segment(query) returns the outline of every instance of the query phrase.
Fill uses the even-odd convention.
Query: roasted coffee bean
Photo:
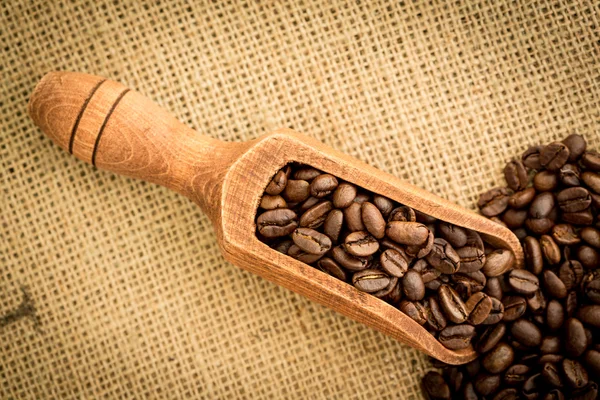
[[[467,375],[471,378],[473,378],[477,376],[481,369],[480,361],[479,358],[477,358],[464,365]]]
[[[562,218],[563,222],[578,225],[591,225],[594,220],[593,214],[589,208],[583,211],[570,213],[563,213]]]
[[[508,202],[508,206],[514,209],[520,209],[525,207],[530,204],[533,200],[536,194],[535,188],[531,187],[517,192],[510,196]]]
[[[393,221],[387,223],[386,232],[387,237],[398,243],[406,245],[422,245],[427,241],[429,234],[428,228],[424,225],[420,223],[414,222]]]
[[[586,284],[584,293],[587,298],[587,300],[591,302],[596,304],[600,304],[600,278],[598,278]]]
[[[536,314],[540,314],[546,309],[547,305],[546,299],[541,289],[539,289],[531,295],[529,295],[526,299],[528,307],[531,313]]]
[[[271,246],[273,249],[283,254],[287,254],[290,247],[294,244],[292,240],[286,239]]]
[[[412,270],[420,273],[424,283],[427,283],[436,279],[440,277],[441,272],[428,264],[425,260],[422,259],[413,264]]]
[[[482,325],[491,325],[496,324],[503,319],[504,309],[503,305],[501,301],[495,298],[491,297],[492,303],[492,308],[488,316],[482,323]]]
[[[419,301],[415,302],[404,300],[400,302],[399,308],[402,312],[411,318],[420,325],[424,325],[427,321],[425,308],[423,306]]]
[[[589,305],[583,307],[579,309],[578,314],[578,319],[584,323],[588,325],[593,327],[600,328],[600,305]]]
[[[581,172],[579,168],[576,164],[565,164],[559,171],[559,179],[561,183],[565,186],[577,186],[581,185],[581,178],[580,176]]]
[[[371,263],[369,258],[365,257],[356,257],[346,252],[342,246],[335,246],[332,251],[332,255],[336,262],[337,262],[343,267],[351,271],[359,271],[367,269]]]
[[[390,281],[390,277],[384,272],[379,270],[371,269],[366,269],[366,270],[355,272],[352,278],[352,282],[355,287],[359,290],[364,292],[371,293],[376,292],[385,288],[389,285]]]
[[[546,313],[546,326],[552,331],[557,330],[562,327],[565,319],[565,315],[563,305],[558,301],[553,299],[549,301],[547,306]]]
[[[504,169],[504,173],[507,184],[509,188],[515,191],[523,190],[527,186],[528,180],[528,176],[527,171],[525,167],[521,161],[517,160],[513,160],[506,165]]]
[[[478,206],[482,214],[488,217],[496,216],[500,214],[505,211],[508,205],[508,200],[510,195],[509,191],[505,188],[495,188],[481,195],[478,202]]]
[[[488,317],[492,307],[492,301],[489,296],[482,292],[478,292],[469,297],[465,304],[468,314],[469,312],[468,322],[473,325],[477,325],[481,323]]]
[[[371,200],[371,196],[367,193],[363,192],[359,192],[354,199],[353,202],[355,202],[359,204],[361,204],[367,201],[369,201]]]
[[[401,206],[392,210],[388,218],[388,222],[396,221],[403,222],[417,222],[416,214],[415,210],[409,207],[405,206]],[[418,222],[425,223],[420,221]],[[424,222],[427,223],[429,222]]]
[[[560,267],[558,276],[565,286],[566,290],[570,290],[580,283],[582,279],[584,270],[580,262],[576,260],[570,260],[564,262]]]
[[[535,347],[541,345],[542,335],[540,329],[536,325],[529,321],[521,318],[515,321],[512,326],[510,331],[514,339],[524,346],[531,347]]]
[[[496,392],[500,386],[501,375],[496,374],[480,373],[477,377],[474,382],[475,390],[479,395],[484,396],[489,396]]]
[[[506,389],[501,389],[493,398],[492,400],[516,400],[520,399],[519,393],[517,389],[513,388],[504,388]]]
[[[434,371],[429,371],[423,378],[422,382],[424,390],[427,395],[428,399],[433,400],[449,400],[452,398],[449,386],[444,379],[442,375]]]
[[[287,255],[302,262],[309,264],[315,262],[323,257],[324,253],[320,254],[313,254],[305,251],[295,244],[293,244],[288,250]]]
[[[599,251],[587,245],[582,245],[577,250],[577,258],[583,266],[588,269],[597,269],[600,265],[600,255]]]
[[[567,213],[570,212],[577,212],[582,211],[586,209],[590,206],[591,202],[591,197],[587,189],[579,186],[577,187],[572,187],[565,189],[561,191],[557,194],[556,199],[561,210],[562,211]]]
[[[596,248],[600,248],[600,229],[595,228],[591,227],[585,227],[581,229],[580,233],[581,239],[591,246]]]
[[[369,233],[374,237],[378,239],[382,239],[385,234],[385,229],[386,223],[381,213],[377,207],[373,204],[369,202],[364,202],[361,206],[361,214],[363,223]]]
[[[546,192],[554,190],[558,184],[558,177],[556,173],[549,171],[543,171],[538,172],[534,176],[533,181],[533,185],[534,189],[538,192]]]
[[[343,227],[344,218],[342,210],[334,209],[329,212],[324,222],[323,229],[324,233],[329,236],[333,243],[337,243],[341,232]]]
[[[540,382],[541,378],[541,373],[536,374],[532,375],[527,379],[523,385],[522,390],[522,396],[527,400],[533,400],[538,398],[540,394],[540,391],[542,391]]]
[[[333,194],[333,203],[334,207],[342,209],[350,206],[353,202],[357,194],[357,187],[347,182],[343,182],[338,185]]]
[[[408,265],[407,261],[402,254],[397,251],[393,249],[388,249],[381,253],[380,260],[380,264],[383,270],[391,276],[399,277],[399,278],[403,277],[406,273],[408,269]]]
[[[595,151],[588,151],[582,156],[581,160],[584,167],[592,171],[600,171],[600,153],[599,153]]]
[[[508,322],[514,321],[522,317],[527,309],[527,303],[525,298],[521,296],[513,295],[505,296],[502,301],[504,308],[504,312],[503,321]]]
[[[502,220],[507,227],[511,229],[519,228],[523,226],[528,216],[527,210],[508,209],[502,216]]]
[[[541,273],[544,263],[542,251],[540,243],[536,238],[531,236],[527,236],[523,242],[523,248],[527,267],[533,274],[537,275]]]
[[[491,277],[497,276],[502,274],[509,270],[513,267],[515,262],[515,258],[513,254],[510,250],[504,249],[498,249],[487,255],[486,260],[482,269],[482,270],[486,276]]]
[[[441,222],[438,226],[440,236],[453,246],[455,248],[459,248],[465,246],[467,242],[467,233],[465,229],[456,225],[445,222]]]
[[[465,324],[461,324],[447,327],[440,332],[438,339],[442,345],[451,350],[460,350],[466,348],[470,345],[471,341],[475,334],[475,328],[471,325]]]
[[[347,276],[345,271],[332,259],[328,257],[324,257],[317,262],[318,268],[322,271],[340,280],[345,281],[347,280]]]
[[[427,326],[435,331],[439,331],[443,329],[447,326],[447,321],[439,303],[435,297],[431,297],[424,300],[423,305],[425,312],[427,322]]]
[[[301,180],[288,180],[287,184],[283,192],[283,196],[288,202],[292,203],[296,203],[301,202],[307,199],[310,195],[310,185],[307,181]]]
[[[333,207],[331,201],[323,201],[313,206],[303,213],[300,218],[299,223],[300,227],[305,227],[315,229],[319,228],[325,221],[329,213]]]
[[[563,400],[565,399],[564,395],[562,391],[558,389],[553,389],[547,393],[543,398],[542,400]]]
[[[403,292],[405,298],[412,301],[417,301],[422,300],[425,294],[425,287],[420,273],[413,270],[410,270],[403,276],[402,281]]]
[[[555,336],[548,336],[544,337],[540,346],[540,350],[542,354],[556,354],[560,352],[561,345],[561,341],[559,337]]]
[[[542,373],[541,371],[542,377],[546,383],[553,387],[557,387],[559,388],[563,387],[561,376],[558,368],[555,364],[551,363],[545,363],[542,367]]]
[[[331,247],[332,243],[329,237],[313,229],[307,228],[297,228],[292,235],[292,239],[299,248],[305,252],[312,254],[321,255],[328,251]]]
[[[475,347],[478,353],[482,354],[486,353],[496,346],[502,339],[505,335],[506,331],[506,326],[503,322],[498,324],[489,326],[483,332],[478,339]]]
[[[554,142],[544,147],[540,153],[540,164],[548,170],[555,171],[561,168],[569,159],[570,154],[569,149],[565,144],[558,142]]]
[[[299,180],[311,181],[322,174],[322,172],[312,167],[307,166],[299,169],[293,174],[294,179]]]
[[[586,172],[582,173],[581,178],[586,186],[591,189],[591,191],[595,192],[596,194],[600,194],[600,174],[598,173],[586,171]]]
[[[421,245],[406,246],[406,253],[410,256],[420,258],[427,256],[432,250],[434,246],[434,242],[435,238],[433,233],[430,231],[427,239],[425,243]]]
[[[277,195],[264,195],[261,200],[259,207],[266,210],[271,210],[279,208],[287,208],[287,204],[285,200],[281,196]]]
[[[567,295],[567,289],[565,285],[555,273],[550,270],[545,270],[543,273],[543,282],[544,288],[548,294],[552,297],[559,299],[564,299]]]
[[[433,248],[426,257],[428,263],[445,274],[452,274],[457,272],[460,267],[460,257],[448,242],[440,237],[434,240]]]
[[[318,198],[311,196],[303,202],[296,206],[298,211],[300,212],[304,212],[308,210],[312,207],[321,202],[322,202],[322,200]]]
[[[529,209],[529,212],[532,218],[537,219],[547,218],[550,214],[555,205],[554,195],[550,192],[544,192],[537,195],[534,199]]]
[[[508,282],[511,287],[515,292],[523,294],[531,294],[535,292],[539,287],[539,281],[537,277],[530,272],[526,270],[520,269],[513,269],[509,274],[508,278]]]
[[[568,224],[557,224],[552,229],[552,237],[557,244],[563,246],[570,246],[578,244],[581,240],[574,229],[572,225]]]
[[[583,359],[586,366],[589,372],[590,372],[597,377],[600,377],[600,351],[592,349],[587,351],[584,355]]]
[[[581,356],[585,351],[588,345],[588,342],[583,324],[577,318],[570,318],[566,321],[565,328],[565,341],[564,343],[565,351],[568,357],[575,358]]]
[[[514,351],[511,346],[504,342],[498,344],[485,355],[482,361],[482,366],[489,372],[493,374],[497,374],[502,372],[508,368],[512,364],[514,360]]]
[[[269,183],[265,191],[269,195],[278,195],[284,190],[286,186],[288,181],[286,172],[284,168],[276,173]]]
[[[465,246],[455,250],[460,259],[460,272],[473,272],[478,271],[484,267],[482,266],[486,263],[486,258],[483,250],[473,246]]]
[[[501,300],[503,296],[503,291],[501,286],[500,279],[499,277],[494,277],[487,279],[485,287],[485,293],[489,295],[491,297]],[[462,268],[462,263],[461,266]]]
[[[397,307],[402,298],[402,287],[400,281],[397,281],[396,283],[388,294],[382,297],[383,300]],[[391,280],[392,282],[395,278],[393,276]]]
[[[550,235],[542,235],[540,239],[540,245],[545,259],[550,265],[554,265],[558,264],[561,260],[561,252],[559,247]]]
[[[576,311],[578,307],[577,292],[573,291],[572,291],[570,292],[569,292],[565,301],[565,307],[566,317],[570,317],[574,316]]]
[[[545,146],[539,145],[529,147],[523,154],[522,157],[522,161],[525,166],[532,169],[536,170],[540,170],[542,167],[540,159],[540,154],[544,147]]]
[[[467,320],[469,314],[466,306],[456,291],[447,285],[443,285],[439,288],[438,293],[440,303],[448,319],[453,322],[459,324]]]
[[[343,210],[344,218],[346,222],[346,227],[350,232],[363,231],[366,229],[362,221],[361,204],[352,202],[352,204],[347,207]]]
[[[586,370],[580,362],[576,360],[565,358],[562,363],[562,371],[564,375],[566,383],[573,389],[579,389],[585,387],[588,383],[588,375]]]
[[[259,233],[267,238],[272,238],[286,236],[292,233],[298,225],[297,217],[296,213],[289,209],[277,209],[273,210],[270,210],[263,213],[257,218],[257,224]]]
[[[344,249],[350,254],[359,257],[367,257],[373,254],[378,251],[379,247],[379,242],[372,236],[368,232],[364,231],[358,231],[350,234],[345,238],[344,245]]]
[[[530,374],[531,369],[529,366],[522,364],[514,364],[507,369],[504,374],[504,383],[509,386],[521,386],[527,379]]]
[[[373,203],[379,210],[384,218],[387,218],[391,212],[394,207],[394,205],[392,201],[388,198],[377,194],[374,194],[373,199]]]
[[[587,145],[586,141],[583,136],[576,134],[571,134],[561,142],[568,147],[569,151],[569,159],[568,157],[569,162],[574,162],[578,160],[586,151]]]
[[[454,284],[455,291],[459,294],[462,299],[467,299],[484,288],[486,280],[485,276],[480,271],[476,271],[476,272],[468,274],[464,274],[460,273],[451,275],[451,280]],[[447,274],[442,276],[448,276]]]
[[[598,384],[592,381],[585,387],[581,389],[573,391],[571,400],[594,400],[598,399]]]
[[[399,281],[397,277],[390,277],[389,284],[384,288],[376,292],[370,293],[374,296],[378,298],[385,298],[391,294],[398,285]]]
[[[446,379],[452,392],[458,392],[462,386],[463,381],[464,379],[464,375],[462,371],[457,367],[446,368],[445,373]]]
[[[522,242],[528,235],[527,230],[524,228],[516,228],[518,229],[513,229],[513,233],[517,238],[518,240]]]
[[[548,233],[552,229],[554,225],[554,221],[548,218],[542,218],[538,219],[534,218],[529,218],[524,222],[528,230],[535,234],[541,235]]]

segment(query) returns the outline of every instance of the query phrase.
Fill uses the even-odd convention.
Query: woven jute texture
[[[214,1],[209,3],[109,1],[40,2],[4,0],[0,10],[0,399],[88,398],[327,399],[337,398],[422,399],[418,380],[430,366],[425,355],[223,261],[208,220],[193,203],[161,187],[99,171],[61,151],[33,125],[26,112],[27,101],[37,81],[49,70],[72,70],[106,76],[146,94],[199,132],[228,141],[246,141],[279,127],[292,127],[369,163],[472,209],[479,192],[502,182],[502,164],[534,142],[548,142],[576,132],[585,135],[592,146],[600,145],[600,10],[597,2],[496,1],[482,2],[296,2]]]

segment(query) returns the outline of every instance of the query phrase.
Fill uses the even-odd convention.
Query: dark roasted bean
[[[547,306],[546,313],[546,325],[549,330],[553,331],[557,330],[562,327],[565,317],[564,309],[562,305],[559,301],[552,299],[554,300],[549,301]]]
[[[373,254],[378,251],[379,247],[379,242],[372,236],[368,232],[364,231],[357,231],[350,234],[345,238],[344,245],[344,249],[350,254],[357,257],[367,257]]]
[[[487,255],[485,263],[482,270],[486,276],[491,277],[500,275],[504,273],[512,268],[515,262],[515,258],[513,254],[510,250],[504,249],[498,249]]]
[[[268,238],[272,238],[286,236],[292,233],[298,225],[296,213],[289,209],[276,209],[274,210],[270,210],[263,213],[257,218],[258,231],[264,236]]]
[[[366,270],[355,272],[352,278],[352,282],[355,287],[361,291],[365,292],[370,293],[376,292],[385,288],[389,285],[390,281],[390,277],[382,271],[378,270],[370,269],[366,269]]]
[[[292,235],[292,239],[297,246],[302,250],[307,253],[318,255],[321,255],[330,250],[332,243],[329,237],[311,228],[297,228]]]
[[[424,376],[422,381],[424,390],[427,395],[428,399],[433,400],[449,400],[452,398],[449,386],[444,379],[442,375],[434,371],[430,371]]]
[[[497,345],[502,339],[505,335],[506,331],[506,325],[503,323],[498,323],[500,324],[490,326],[486,328],[477,340],[476,347],[477,351],[481,354],[485,353],[489,351]]]
[[[585,152],[587,147],[586,140],[581,135],[575,134],[571,134],[561,142],[568,147],[569,151],[569,155],[568,159],[570,162],[574,162],[578,160]]]
[[[533,181],[533,185],[534,189],[538,192],[546,192],[554,190],[558,184],[558,177],[556,173],[549,171],[542,170],[534,175]]]
[[[581,175],[580,177],[581,172],[579,168],[576,164],[565,164],[559,171],[559,179],[561,183],[565,186],[577,186],[581,185]]]
[[[521,318],[527,309],[527,303],[525,298],[521,296],[513,295],[509,295],[511,296],[506,296],[502,299],[502,303],[504,307],[504,311],[503,322],[509,322],[517,320],[519,318]]]
[[[510,331],[514,339],[524,346],[531,347],[535,347],[541,345],[542,335],[540,329],[534,324],[527,320],[523,319],[519,319],[513,323]]]
[[[440,303],[448,319],[453,322],[459,324],[467,320],[469,314],[466,306],[456,291],[447,285],[443,285],[439,288],[438,293]]]
[[[541,371],[542,377],[546,383],[553,387],[559,387],[557,388],[563,387],[562,378],[561,380],[561,375],[558,368],[555,364],[551,363],[545,363],[542,367],[542,373]]]
[[[479,200],[478,205],[483,215],[490,217],[496,216],[500,214],[505,211],[508,205],[508,201],[510,193],[506,188],[495,188],[481,195]]]
[[[544,147],[540,153],[540,164],[547,169],[551,171],[555,171],[561,168],[569,159],[570,154],[569,149],[565,144],[558,142],[554,142]]]
[[[377,194],[374,194],[373,199],[373,203],[379,210],[384,218],[387,218],[391,212],[394,206],[393,202],[388,198]]]
[[[333,194],[333,203],[334,207],[342,209],[350,206],[353,202],[357,194],[356,186],[346,182],[343,182],[338,185]]]
[[[477,377],[474,382],[475,390],[479,395],[484,396],[489,396],[496,392],[500,386],[501,375],[495,374],[480,373]]]
[[[343,212],[337,209],[333,209],[328,213],[323,226],[323,230],[326,235],[329,236],[333,243],[337,243],[344,224],[344,219]]]
[[[470,345],[471,341],[475,334],[475,330],[473,326],[466,324],[461,324],[447,327],[440,332],[438,339],[442,345],[451,350],[458,350],[466,348]]]
[[[498,344],[486,354],[482,361],[482,366],[489,372],[493,374],[497,374],[502,372],[508,368],[512,364],[514,360],[514,351],[511,346],[504,342]]]
[[[526,263],[527,266],[532,273],[536,275],[540,274],[542,272],[543,264],[543,256],[541,247],[540,242],[536,238],[531,236],[527,236],[524,240],[523,244]]]
[[[276,173],[269,183],[265,191],[269,195],[278,195],[284,190],[286,186],[288,181],[286,171],[284,171],[285,168]]]
[[[404,296],[407,300],[416,301],[422,300],[425,294],[425,287],[420,273],[413,270],[409,270],[402,279],[402,284]]]
[[[539,289],[531,295],[529,295],[526,299],[528,307],[531,313],[536,314],[540,314],[546,309],[547,305],[546,298],[541,289]]]
[[[385,235],[385,231],[386,223],[381,213],[377,207],[373,204],[369,202],[364,202],[361,206],[361,214],[363,223],[369,233],[374,237],[378,239],[382,239]]]
[[[315,205],[310,208],[301,215],[299,222],[299,227],[305,227],[315,229],[319,228],[325,221],[329,213],[333,207],[331,201],[323,201]]]
[[[583,166],[588,169],[592,171],[600,171],[600,153],[599,153],[595,151],[589,151],[585,152],[581,159]]]
[[[578,244],[581,240],[575,231],[572,225],[568,224],[557,224],[552,229],[552,236],[554,240],[558,245],[565,246],[570,246]]]
[[[591,202],[591,198],[590,194],[587,189],[579,186],[567,188],[561,191],[557,194],[556,199],[559,207],[561,211],[566,213],[571,212],[577,212],[582,211],[586,209],[590,206]]]
[[[507,184],[509,188],[515,191],[523,190],[527,185],[528,179],[528,175],[525,167],[521,161],[517,160],[513,160],[506,165],[504,169],[504,173]]]
[[[588,375],[586,370],[581,363],[576,360],[568,359],[568,358],[563,360],[562,365],[562,371],[564,375],[566,382],[571,388],[575,389],[579,389],[585,387],[588,383]]]
[[[508,282],[514,291],[518,293],[527,294],[531,294],[535,292],[539,287],[539,281],[537,277],[530,272],[525,270],[519,269],[514,269],[509,273]]]
[[[489,296],[482,292],[478,292],[469,297],[465,304],[468,314],[469,312],[468,322],[473,325],[477,325],[481,323],[488,317],[492,307],[492,301]]]
[[[504,310],[503,305],[501,301],[497,299],[492,297],[492,308],[487,318],[481,323],[484,325],[491,325],[496,324],[503,319]]]
[[[508,204],[510,208],[516,209],[520,209],[525,207],[531,203],[535,197],[536,193],[535,188],[532,187],[516,192],[509,197]]]
[[[445,274],[452,274],[457,272],[460,268],[460,257],[453,248],[446,240],[439,238],[434,240],[433,248],[430,253],[425,257],[428,263]]]
[[[415,222],[392,221],[387,223],[386,232],[387,237],[398,243],[406,245],[423,245],[427,240],[429,235],[429,231],[427,227],[421,223]]]
[[[544,147],[540,145],[530,146],[522,155],[522,160],[525,166],[532,169],[536,170],[540,170],[542,167],[540,160],[540,154]]]
[[[328,257],[324,257],[317,262],[318,268],[322,271],[342,281],[346,281],[347,277],[346,272],[332,259]]]
[[[351,232],[360,231],[364,231],[365,227],[362,221],[361,204],[353,202],[347,207],[343,211],[347,229]]]
[[[322,174],[322,172],[312,167],[307,166],[299,169],[293,175],[294,179],[299,180],[311,181],[315,178]]]
[[[521,386],[525,382],[527,378],[530,374],[531,369],[529,366],[522,364],[514,364],[507,369],[504,374],[504,383],[509,386]]]
[[[423,306],[419,301],[415,302],[404,300],[402,300],[399,305],[399,309],[405,314],[421,325],[424,325],[427,321],[425,308]]]
[[[347,269],[351,271],[360,271],[366,269],[370,266],[370,262],[369,258],[365,257],[356,257],[346,252],[342,246],[335,246],[332,251],[333,258],[342,266]]]
[[[380,264],[383,270],[391,276],[399,277],[399,278],[403,277],[406,273],[408,269],[408,265],[407,261],[402,254],[397,251],[393,249],[387,249],[381,254],[380,259]]]
[[[544,288],[550,296],[559,299],[564,299],[567,295],[567,290],[564,284],[556,274],[550,270],[545,270],[543,273],[543,280]]]
[[[267,210],[271,210],[279,208],[286,208],[287,204],[285,200],[281,196],[277,195],[264,195],[261,200],[259,207]]]

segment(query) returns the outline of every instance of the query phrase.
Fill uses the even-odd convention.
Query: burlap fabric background
[[[502,181],[502,164],[534,142],[547,142],[574,132],[585,134],[592,145],[600,145],[600,10],[594,2],[499,1],[459,3],[288,2],[111,2],[91,1],[65,2],[3,1],[0,10],[0,200],[0,398],[24,399],[59,398],[403,398],[420,399],[419,379],[429,366],[425,356],[382,335],[224,262],[207,218],[191,202],[160,187],[102,172],[69,156],[38,131],[25,112],[31,90],[45,72],[58,69],[89,72],[119,80],[154,99],[197,130],[223,140],[248,140],[280,126],[292,127],[367,162],[471,208],[479,192]]]

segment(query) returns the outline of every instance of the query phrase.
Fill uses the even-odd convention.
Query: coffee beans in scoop
[[[503,307],[503,316],[472,339],[479,358],[461,367],[445,365],[436,361],[435,366],[443,368],[443,374],[433,371],[426,374],[422,381],[425,394],[431,399],[597,399],[599,395],[600,367],[600,153],[589,149],[583,136],[573,134],[560,142],[531,146],[521,156],[509,162],[504,169],[507,187],[495,188],[481,195],[478,205],[482,214],[511,229],[521,241],[525,255],[526,269],[511,271],[487,280],[483,292]]]
[[[378,194],[374,193],[307,165],[289,164],[275,174],[267,186],[260,202],[256,220],[258,238],[276,250],[322,271],[396,307],[430,332],[447,348],[457,350],[469,347],[474,338],[500,323],[506,313],[501,292],[506,291],[496,276],[512,268],[515,261],[514,255],[508,250],[494,248],[484,242],[477,232],[439,220]],[[539,290],[540,284],[538,277],[525,270],[514,275],[510,284],[525,308],[525,297]],[[482,206],[491,215],[500,215],[508,206],[508,189],[500,189],[485,196]],[[515,174],[514,187],[521,188],[527,184],[527,172],[519,162],[508,169]],[[515,316],[519,311],[519,304],[511,305],[511,315]],[[501,347],[495,357],[504,357],[508,350]]]

